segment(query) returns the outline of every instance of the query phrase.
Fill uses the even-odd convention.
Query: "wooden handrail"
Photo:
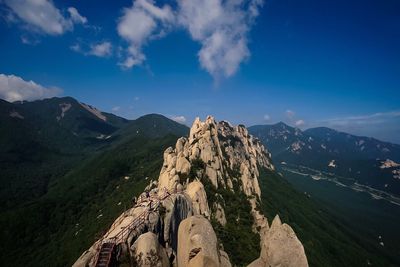
[[[146,218],[151,211],[159,208],[159,203],[172,195],[177,193],[175,189],[172,193],[165,188],[161,189],[165,191],[161,196],[155,195],[155,197],[150,195],[146,200],[150,200],[150,205],[146,207],[146,209],[130,223],[126,227],[121,227],[121,231],[120,231],[114,236],[110,238],[105,239],[104,235],[98,242],[97,251],[95,257],[95,265],[97,265],[99,259],[102,246],[106,243],[112,243],[113,247],[120,242],[123,242],[123,238],[125,233],[129,233],[145,222]],[[141,194],[136,205],[137,206],[143,202],[143,197]],[[108,231],[109,234],[116,228],[115,223],[113,223],[111,227]],[[112,250],[108,256],[108,260],[107,265],[108,266],[111,256]],[[154,203],[151,199],[155,198]],[[123,214],[126,212],[128,211],[124,211]],[[153,207],[152,205],[153,202]]]

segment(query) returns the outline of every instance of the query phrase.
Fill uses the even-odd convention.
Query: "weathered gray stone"
[[[131,248],[133,258],[135,262],[137,267],[170,267],[169,260],[167,254],[165,250],[159,243],[155,234],[151,232],[147,232],[139,236]]]
[[[250,264],[249,267],[259,267],[263,266],[278,267],[307,267],[308,263],[303,246],[290,226],[286,224],[282,224],[278,215],[273,220],[270,228],[262,238],[261,243],[261,251],[260,258]]]
[[[220,256],[218,252],[217,239],[214,231],[209,221],[201,215],[195,215],[181,222],[178,233],[178,267],[220,267]]]
[[[194,214],[198,214],[203,215],[208,218],[209,218],[210,214],[210,212],[208,204],[207,197],[203,184],[199,181],[193,181],[187,185],[186,191],[185,191],[192,201],[193,208],[194,212]]]

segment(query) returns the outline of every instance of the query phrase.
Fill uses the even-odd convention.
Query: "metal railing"
[[[160,202],[173,195],[177,193],[176,189],[171,192],[164,187],[163,190],[164,192],[160,197],[157,192],[156,194],[151,194],[147,197],[141,194],[134,208],[140,205],[144,202],[149,201],[149,204],[143,212],[141,213],[128,225],[120,228],[122,229],[117,234],[110,238],[106,238],[103,236],[98,242],[96,250],[95,261],[95,265],[97,267],[100,256],[101,249],[104,243],[111,243],[115,245],[125,241],[124,237],[128,235],[139,226],[145,223],[146,219],[151,212],[159,208]],[[108,233],[112,233],[116,227],[116,223],[114,223],[108,231]],[[127,214],[127,211],[124,211],[123,214]],[[112,251],[109,252],[111,255]]]

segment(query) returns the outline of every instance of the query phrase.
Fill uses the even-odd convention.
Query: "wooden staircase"
[[[164,194],[161,196],[150,196],[148,200],[150,201],[149,206],[127,226],[123,228],[120,232],[110,239],[102,240],[100,243],[100,248],[97,253],[94,267],[109,267],[113,265],[112,263],[113,259],[112,257],[116,246],[119,243],[130,233],[135,230],[141,225],[145,223],[146,219],[151,211],[158,209],[160,202],[165,199],[172,195],[166,188]],[[175,192],[171,193],[175,195]]]
[[[115,242],[106,242],[101,245],[101,246],[97,260],[96,264],[94,265],[97,267],[106,267],[111,266],[112,256],[115,246],[116,245]]]

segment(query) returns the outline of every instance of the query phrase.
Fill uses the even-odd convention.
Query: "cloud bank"
[[[61,35],[67,31],[73,30],[74,24],[87,24],[87,18],[81,15],[76,8],[70,6],[67,10],[69,15],[68,17],[64,16],[60,10],[56,7],[52,1],[48,0],[5,0],[4,2],[9,9],[11,16],[19,18],[18,20],[14,19],[14,22],[22,21],[27,29],[50,35]]]
[[[130,68],[134,66],[140,65],[145,61],[146,57],[142,51],[143,46],[147,44],[150,40],[161,37],[166,33],[164,32],[174,24],[175,17],[170,6],[165,4],[162,8],[155,6],[153,0],[135,0],[131,8],[124,8],[122,17],[119,18],[117,29],[118,33],[128,44],[124,61],[119,64],[125,68]]]
[[[128,44],[126,55],[120,65],[125,68],[141,65],[145,62],[146,58],[142,48],[150,41],[164,36],[173,29],[178,28],[187,30],[192,40],[201,43],[201,48],[197,55],[201,66],[215,78],[229,77],[236,73],[241,63],[245,61],[250,55],[248,47],[248,34],[256,18],[259,14],[259,9],[263,4],[263,0],[205,0],[201,1],[193,0],[177,0],[174,4],[175,10],[168,4],[161,7],[156,6],[154,0],[136,0],[130,8],[125,8],[117,26],[118,33]]]
[[[43,86],[32,81],[26,81],[19,77],[14,75],[10,75],[0,74],[0,98],[4,99],[10,102],[17,101],[26,100],[30,101],[40,99],[52,97],[56,96],[62,93],[61,89],[55,87],[51,87],[47,88]]]

